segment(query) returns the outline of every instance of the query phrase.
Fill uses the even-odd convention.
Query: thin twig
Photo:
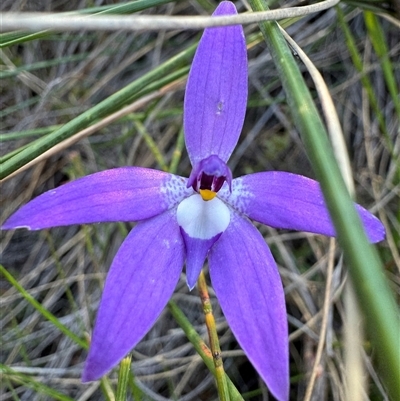
[[[354,197],[355,191],[354,184],[349,156],[347,150],[346,144],[338,115],[328,88],[321,74],[306,54],[286,32],[281,26],[280,29],[285,38],[296,52],[306,67],[316,87],[320,100],[330,138],[333,146],[334,153],[344,180],[351,196]]]
[[[335,6],[341,0],[326,0],[316,4],[298,7],[283,8],[261,12],[253,12],[230,16],[207,17],[203,16],[170,16],[136,15],[95,15],[89,16],[75,15],[68,13],[46,13],[16,12],[0,13],[0,18],[3,32],[13,30],[39,31],[49,29],[59,31],[94,30],[100,30],[111,31],[115,30],[142,31],[171,29],[175,30],[182,29],[203,29],[207,27],[246,24],[269,20],[277,20],[302,16],[322,11]]]
[[[311,398],[321,359],[323,350],[324,349],[327,326],[328,319],[331,302],[331,291],[333,271],[334,264],[335,246],[335,239],[332,238],[330,241],[329,252],[329,257],[327,273],[325,295],[324,299],[323,312],[323,318],[321,324],[321,329],[318,346],[315,358],[315,361],[306,392],[304,399],[304,401],[309,401]]]

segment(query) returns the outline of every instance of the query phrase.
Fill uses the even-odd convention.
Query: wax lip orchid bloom
[[[186,146],[193,169],[188,179],[161,171],[137,167],[116,168],[87,176],[45,193],[28,203],[7,220],[2,228],[9,229],[24,227],[35,230],[64,225],[119,221],[138,221],[117,252],[107,277],[83,374],[83,381],[96,380],[113,368],[148,332],[172,295],[186,260],[187,284],[191,290],[207,257],[212,285],[225,316],[240,345],[275,397],[283,401],[288,400],[289,384],[288,353],[288,332],[284,294],[277,267],[266,243],[249,219],[277,228],[292,229],[333,236],[335,232],[318,183],[305,177],[283,172],[261,172],[233,179],[227,162],[238,140],[244,119],[247,99],[247,60],[245,39],[241,25],[205,29],[189,74],[184,103],[184,123]],[[381,222],[361,206],[356,206],[370,241],[375,243],[386,236]],[[213,15],[236,14],[236,8],[231,2],[223,1]]]

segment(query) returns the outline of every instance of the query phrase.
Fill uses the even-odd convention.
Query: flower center
[[[228,166],[216,155],[211,155],[197,164],[192,171],[187,184],[188,187],[192,186],[195,191],[199,193],[204,201],[209,201],[215,198],[218,192],[226,181],[231,189],[232,174]]]

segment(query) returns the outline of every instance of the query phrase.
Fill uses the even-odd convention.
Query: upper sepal
[[[247,101],[247,84],[248,76],[246,43],[242,26],[237,25],[232,26],[209,28],[205,29],[194,58],[188,79],[185,96],[184,107],[184,123],[186,147],[193,166],[206,157],[213,154],[218,155],[225,163],[228,159],[237,143],[243,125]],[[234,4],[227,1],[222,1],[212,16],[237,14]]]

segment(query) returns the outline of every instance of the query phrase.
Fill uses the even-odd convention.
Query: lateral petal
[[[228,227],[209,252],[209,262],[212,285],[225,316],[237,340],[253,365],[265,382],[273,395],[280,401],[288,401],[289,381],[288,330],[284,294],[281,281],[277,267],[269,249],[261,235],[248,220],[238,215],[234,214]]]
[[[230,156],[238,140],[243,124],[247,101],[247,84],[248,76],[246,43],[242,26],[233,26],[210,28],[205,29],[194,58],[189,75],[184,102],[184,122],[186,146],[193,166],[205,158],[213,154],[218,155],[220,159],[226,162]],[[227,1],[222,1],[212,16],[237,14],[234,4]]]
[[[158,216],[139,223],[130,233],[119,250],[113,262],[107,277],[104,290],[98,312],[89,353],[82,376],[83,382],[97,380],[111,369],[140,341],[153,325],[173,293],[180,276],[184,261],[184,244],[176,220],[174,211],[168,211]]]
[[[49,191],[37,197],[21,208],[4,223],[2,229],[9,229],[25,227],[32,230],[76,224],[82,224],[117,221],[133,221],[145,219],[157,215],[174,206],[194,191],[190,188],[186,188],[187,179],[160,171],[137,167],[125,167],[112,169],[86,176]]]
[[[263,172],[248,175],[232,180],[232,194],[224,186],[218,195],[238,211],[259,222],[277,228],[304,231],[331,236],[336,235],[319,183],[311,179],[299,175],[283,172],[276,171],[272,172]],[[382,223],[375,216],[356,203],[356,208],[362,221],[368,237],[372,243],[379,242],[385,238],[385,229]]]

